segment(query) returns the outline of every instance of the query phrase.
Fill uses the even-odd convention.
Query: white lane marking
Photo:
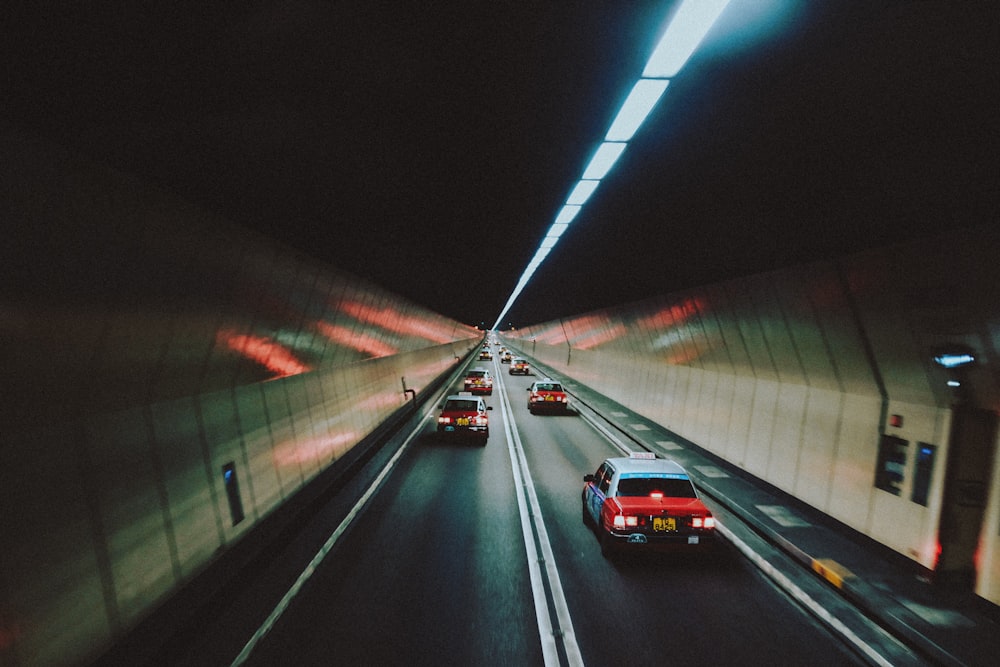
[[[675,450],[682,449],[682,446],[677,443],[673,441],[662,440],[660,441],[656,441],[657,445],[666,450]]]
[[[548,667],[552,667],[560,664],[556,640],[541,577],[535,539],[536,534],[545,565],[545,573],[553,601],[556,617],[568,663],[572,667],[583,667],[584,663],[575,638],[575,634],[553,554],[528,466],[523,454],[523,446],[513,420],[513,414],[504,384],[501,379],[501,408],[504,413],[505,428],[516,491],[539,631],[541,639],[544,664]]]
[[[292,600],[300,591],[346,530],[377,490],[396,464],[417,434],[422,430],[427,417],[431,414],[430,409],[426,409],[423,416],[391,459],[323,545],[264,622],[254,634],[231,664],[231,667],[236,667],[245,663],[256,646],[273,627],[289,606]]]
[[[648,431],[651,429],[648,425],[640,423],[635,423],[628,425],[633,429],[637,431]]]
[[[779,525],[786,527],[807,527],[812,524],[794,515],[790,509],[783,506],[775,505],[754,505],[758,510]]]
[[[823,607],[733,533],[717,522],[716,529],[720,532],[767,576],[777,585],[837,633],[856,647],[875,664],[885,667],[891,667],[892,663],[866,642],[859,637],[842,622]]]
[[[577,410],[578,414],[596,430],[601,434],[617,449],[625,455],[629,455],[632,451],[629,447],[624,444],[616,435],[588,413],[578,407]]]
[[[730,475],[723,470],[715,466],[701,465],[697,465],[693,467],[705,477],[714,478],[726,478]]]

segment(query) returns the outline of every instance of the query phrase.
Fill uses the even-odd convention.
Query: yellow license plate
[[[672,517],[653,517],[653,528],[655,532],[668,531],[676,531],[676,518]]]
[[[544,398],[545,401],[553,401],[554,399],[555,398],[551,395],[546,395]]]
[[[467,418],[460,418],[455,422],[460,426],[467,426],[470,424],[470,420]]]

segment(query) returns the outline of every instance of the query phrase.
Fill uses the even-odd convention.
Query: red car
[[[593,474],[585,475],[582,497],[584,523],[596,529],[603,556],[610,558],[618,552],[632,549],[639,550],[698,551],[715,546],[715,518],[699,498],[696,490],[684,469],[674,461],[656,458],[652,452],[637,452],[628,457],[607,458]]]
[[[440,406],[441,412],[437,421],[437,433],[442,436],[457,437],[464,437],[476,440],[480,445],[485,445],[489,436],[489,427],[487,411],[493,408],[485,405],[484,399],[470,394],[449,395],[444,404]]]
[[[480,394],[492,395],[493,387],[493,380],[489,370],[479,368],[475,368],[468,371],[463,383],[465,391]]]
[[[514,357],[510,363],[509,374],[521,374],[528,375],[530,371],[529,364],[526,360],[522,358]]]
[[[528,408],[533,415],[536,411],[543,411],[566,412],[568,408],[568,396],[560,383],[551,379],[543,379],[535,382],[529,387]]]

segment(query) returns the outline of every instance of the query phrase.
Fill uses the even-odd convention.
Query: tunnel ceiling
[[[5,7],[0,50],[4,62],[2,114],[10,123],[174,192],[232,220],[469,324],[492,323],[646,61],[675,2],[314,2],[207,3],[117,2]],[[688,287],[997,220],[997,116],[1000,4],[992,2],[849,0],[733,0],[713,32],[677,78],[611,173],[549,257],[506,319],[527,324]]]

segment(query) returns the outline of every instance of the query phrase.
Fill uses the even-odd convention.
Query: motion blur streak
[[[588,335],[578,336],[571,341],[573,347],[581,349],[590,349],[624,336],[627,332],[625,326],[618,322],[617,324],[603,331],[598,330]]]
[[[637,325],[650,329],[661,329],[673,325],[679,324],[698,314],[704,307],[703,302],[697,298],[686,298],[681,303],[662,308],[649,316],[638,319]]]
[[[274,374],[273,379],[301,374],[312,369],[297,360],[292,353],[283,346],[268,338],[246,334],[240,334],[230,330],[219,330],[217,334],[217,341],[228,348],[265,367]]]
[[[452,338],[452,332],[428,320],[406,316],[391,308],[377,308],[354,301],[344,301],[339,304],[339,309],[343,312],[366,324],[371,324],[396,333],[415,336],[438,343],[450,342]]]
[[[276,445],[274,457],[277,464],[283,467],[304,464],[328,462],[335,459],[340,450],[345,449],[361,438],[357,431],[349,431],[332,436],[326,436],[309,439],[287,440]]]
[[[359,334],[351,329],[338,325],[332,325],[321,321],[316,323],[317,330],[333,342],[369,354],[374,357],[380,357],[391,356],[399,351],[394,347],[376,340],[366,335]]]

